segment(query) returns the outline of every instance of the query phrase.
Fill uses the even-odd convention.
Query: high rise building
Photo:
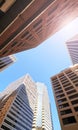
[[[37,84],[33,81],[29,75],[27,75],[23,77],[12,83],[1,93],[0,100],[0,130],[45,130],[53,130],[52,127],[51,114],[50,110],[50,106],[49,99],[46,87],[40,83],[37,83]],[[46,103],[45,101],[46,98]]]
[[[59,117],[62,130],[78,130],[78,64],[76,65],[75,65],[67,69],[66,69],[58,74],[54,76],[51,77],[53,92],[54,90],[54,95],[55,99],[58,112]]]
[[[51,117],[50,104],[49,100],[48,93],[46,86],[42,83],[37,83],[37,92],[38,94],[37,101],[34,112],[33,125],[32,130],[53,130]]]
[[[78,0],[40,0],[42,1],[36,0],[1,0],[0,5],[0,57],[3,56],[7,56],[21,51],[36,47],[38,45],[48,38],[56,32],[63,27],[72,20],[78,17]]]
[[[6,57],[0,58],[0,71],[2,71],[8,67],[9,65],[13,64],[16,60],[17,59],[13,56],[11,55]]]
[[[32,130],[33,114],[33,112],[35,105],[37,93],[36,88],[36,84],[34,83],[29,75],[27,75],[24,77],[19,79],[13,83],[9,85],[7,89],[2,93],[0,100],[0,130]]]
[[[71,39],[66,42],[66,45],[71,59],[73,64],[77,64],[78,62],[78,35],[75,36]]]

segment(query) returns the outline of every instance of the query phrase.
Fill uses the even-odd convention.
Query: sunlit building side
[[[37,102],[35,108],[33,122],[33,126],[32,130],[53,130],[52,122],[51,117],[50,105],[48,93],[46,86],[42,83],[39,83],[38,81],[37,86],[37,94],[38,92]]]
[[[77,64],[78,62],[78,35],[75,36],[71,39],[66,42],[66,44],[68,51],[69,54],[73,64]]]
[[[33,83],[33,81],[29,75],[27,75],[23,77],[14,82],[7,87],[7,88],[2,94],[0,98],[0,130],[31,130],[32,128],[33,116],[33,112],[35,105],[37,94],[36,85],[34,81]]]
[[[0,94],[0,130],[53,130],[51,112],[50,104],[49,99],[48,92],[46,86],[42,83],[35,83],[29,75],[27,73],[27,75],[19,79],[12,83],[1,93]]]
[[[78,130],[78,64],[77,64],[73,66],[67,69],[66,69],[58,74],[55,74],[57,75],[51,77],[52,86],[54,93],[54,95],[55,99],[58,112],[59,117],[62,130]]]

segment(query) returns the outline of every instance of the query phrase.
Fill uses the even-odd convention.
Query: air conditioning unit
[[[15,2],[17,0],[0,0],[0,10],[5,13],[8,11]]]

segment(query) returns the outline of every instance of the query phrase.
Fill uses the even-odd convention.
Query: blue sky
[[[2,72],[0,74],[0,92],[4,90],[8,85],[9,84],[13,81],[14,81],[20,77],[28,73],[32,78],[35,82],[42,82],[47,86],[49,94],[51,104],[52,112],[52,116],[53,120],[54,130],[61,130],[57,114],[57,112],[54,99],[53,92],[51,88],[51,86],[50,77],[58,73],[66,68],[67,68],[72,65],[72,63],[65,44],[67,40],[74,36],[74,35],[78,33],[78,18],[72,22],[67,26],[62,29],[58,32],[54,34],[54,35],[44,42],[37,47],[33,49],[28,50],[20,53],[16,54],[15,55],[17,59],[17,62],[12,65]]]

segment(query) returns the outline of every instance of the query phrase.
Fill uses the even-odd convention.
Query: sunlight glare
[[[68,24],[68,25],[63,28],[65,30],[66,34],[66,35],[70,35],[70,37],[73,37],[74,34],[75,36],[78,32],[78,16],[77,18]]]

